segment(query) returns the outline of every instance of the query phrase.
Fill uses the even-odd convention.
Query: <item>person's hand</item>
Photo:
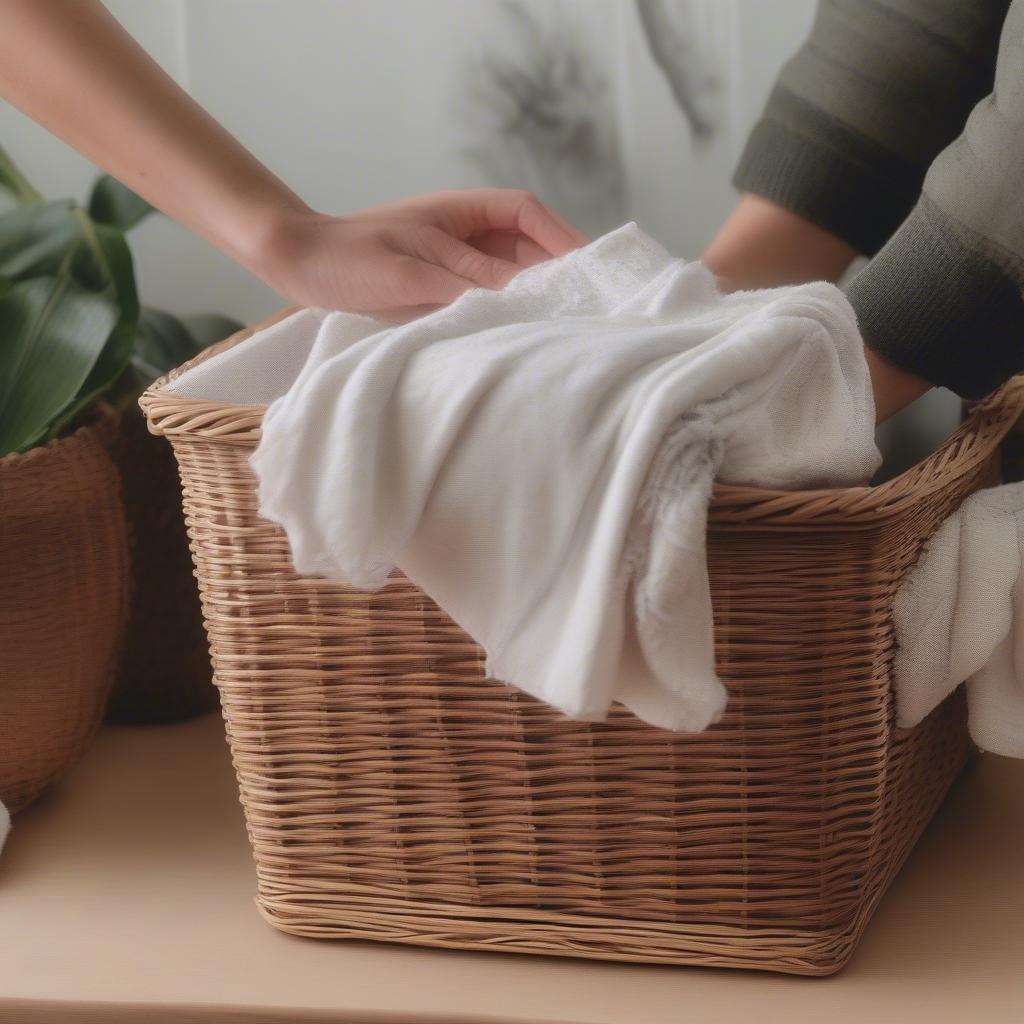
[[[471,287],[502,288],[523,268],[586,244],[587,238],[528,193],[509,189],[475,189],[440,192],[377,207],[346,217],[333,217],[306,210],[289,210],[278,216],[260,239],[251,268],[284,297],[303,305],[356,312],[403,321],[427,310],[450,302]]]
[[[339,218],[315,213],[194,101],[131,38],[98,0],[0,0],[0,94],[167,214],[252,271],[287,298],[301,304],[405,319],[450,301],[470,287],[501,288],[523,267],[582,245],[587,239],[524,191],[495,189],[442,192]]]

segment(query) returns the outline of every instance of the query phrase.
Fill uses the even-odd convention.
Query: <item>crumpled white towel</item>
[[[909,727],[918,723],[961,683],[966,679],[970,733],[980,748],[1005,756],[1024,757],[1024,575],[1021,556],[1024,551],[1024,482],[981,490],[970,497],[940,526],[896,596],[893,615],[897,641],[895,668],[898,724]]]
[[[783,487],[822,487],[866,482],[878,466],[872,394],[854,314],[840,290],[826,283],[722,295],[705,265],[678,261],[631,223],[573,253],[525,271],[501,292],[470,291],[449,307],[408,325],[388,328],[364,317],[308,310],[268,330],[287,364],[306,358],[289,391],[270,405],[252,464],[259,481],[260,512],[285,528],[297,570],[377,589],[396,564],[485,648],[487,672],[582,720],[602,720],[614,700],[656,726],[697,732],[719,718],[727,696],[715,673],[711,606],[706,560],[706,513],[713,479]],[[235,349],[234,370],[244,368],[250,392],[271,393],[275,355]],[[174,390],[210,398],[195,369],[178,380]]]

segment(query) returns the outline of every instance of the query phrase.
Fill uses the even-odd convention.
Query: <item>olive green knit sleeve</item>
[[[916,202],[926,170],[936,155],[957,137],[971,108],[991,90],[995,51],[1009,0],[821,0],[808,40],[783,68],[762,115],[748,140],[732,181],[739,190],[765,197],[841,237],[861,252],[872,255],[899,226]]]
[[[1024,0],[1013,0],[1003,24],[992,91],[973,108],[959,137],[938,155],[927,171],[921,196],[907,218],[867,267],[852,282],[848,291],[865,342],[898,366],[967,397],[979,397],[1024,368],[1024,54]]]

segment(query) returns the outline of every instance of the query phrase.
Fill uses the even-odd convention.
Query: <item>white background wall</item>
[[[486,43],[489,28],[500,32],[499,0],[108,0],[108,7],[156,60],[312,206],[340,213],[431,189],[487,183],[462,155],[463,128],[454,105],[460,59]],[[808,29],[815,0],[697,0],[700,30],[723,72],[722,129],[707,146],[694,146],[663,78],[648,54],[632,0],[567,0],[595,40],[595,53],[612,71],[613,102],[627,180],[626,212],[682,256],[696,256],[734,201],[728,177],[780,63],[796,48]],[[201,241],[164,219],[143,224],[133,239],[144,303],[183,313],[222,311],[250,321],[283,304],[270,290]],[[0,141],[40,190],[51,197],[85,195],[95,168],[9,106],[0,103]],[[560,197],[557,182],[536,188],[554,203]],[[548,14],[555,0],[526,0],[540,13]]]
[[[492,183],[464,155],[468,132],[456,101],[467,55],[500,45],[507,26],[498,0],[107,0],[107,5],[158,62],[313,207],[339,213],[433,189]],[[633,0],[520,0],[543,19],[562,12],[610,76],[610,107],[626,184],[622,219],[634,219],[680,256],[696,257],[735,201],[729,178],[746,136],[757,117],[781,63],[797,48],[809,29],[816,0],[689,0],[703,45],[722,75],[721,128],[707,144],[695,144],[648,49]],[[158,217],[143,224],[132,238],[144,303],[185,314],[220,311],[251,322],[285,304],[269,288],[178,225]],[[84,196],[96,169],[12,108],[0,102],[0,141],[45,195]],[[891,472],[913,462],[947,433],[960,415],[955,395],[936,390],[884,426],[880,439]],[[574,184],[554,177],[523,183],[566,214],[576,198]]]

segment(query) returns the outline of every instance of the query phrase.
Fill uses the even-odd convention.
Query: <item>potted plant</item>
[[[160,704],[150,684],[187,666],[193,678],[174,677],[178,691],[151,718],[175,717],[214,703],[196,593],[180,520],[176,475],[159,471],[159,459],[172,466],[165,448],[146,434],[133,399],[151,377],[196,353],[206,341],[231,332],[237,325],[222,318],[208,318],[191,325],[162,312],[140,308],[126,232],[151,211],[149,205],[107,175],[98,178],[84,207],[70,200],[45,201],[0,148],[0,189],[11,201],[0,214],[0,801],[16,812],[75,762],[93,738],[114,688],[128,717],[145,718],[146,700]],[[163,586],[154,586],[145,544],[158,544]],[[201,695],[181,701],[183,687]],[[172,636],[161,646],[150,638]]]

